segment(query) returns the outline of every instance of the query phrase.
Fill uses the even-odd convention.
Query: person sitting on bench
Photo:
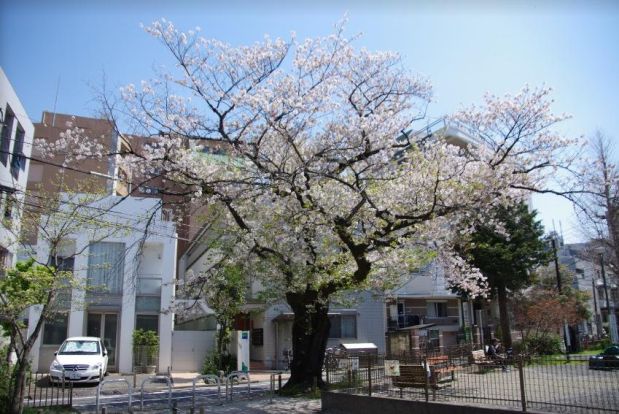
[[[494,361],[499,365],[500,365],[503,371],[506,371],[505,358],[497,353],[500,348],[500,343],[498,339],[494,338],[489,345],[486,353],[488,358]]]

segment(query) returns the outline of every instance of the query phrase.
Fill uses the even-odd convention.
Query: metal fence
[[[73,386],[72,382],[62,380],[55,383],[50,383],[50,379],[48,374],[39,373],[35,373],[28,378],[25,390],[24,403],[25,407],[71,407],[73,402]]]
[[[585,412],[590,413],[597,412],[602,413],[619,412],[619,369],[590,369],[587,356],[572,356],[568,359],[554,356],[539,357],[522,355],[498,360],[488,360],[481,350],[475,353],[461,349],[438,354],[390,356],[386,358],[381,355],[338,356],[325,366],[324,378],[329,388],[349,393],[440,402],[463,402],[470,404],[516,409],[524,411],[531,410],[568,413]]]

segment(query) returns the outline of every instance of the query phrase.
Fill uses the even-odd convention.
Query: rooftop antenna
[[[57,101],[59,93],[60,79],[60,74],[58,77],[55,98],[53,107],[53,111],[52,126],[53,128],[55,126],[56,110]]]

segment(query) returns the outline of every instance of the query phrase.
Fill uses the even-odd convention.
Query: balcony
[[[426,315],[408,314],[398,315],[398,319],[397,322],[393,320],[388,320],[388,329],[393,330],[405,328],[417,325],[427,324],[442,325],[455,325],[459,324],[459,316],[434,317],[430,317]]]

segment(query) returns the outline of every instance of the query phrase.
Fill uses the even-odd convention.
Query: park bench
[[[428,357],[426,361],[429,366],[430,366],[431,376],[435,378],[436,382],[438,383],[455,380],[455,365],[450,363],[448,355],[442,355],[440,356]]]
[[[405,388],[422,388],[426,390],[426,398],[427,396],[427,391],[432,390],[433,399],[435,399],[436,391],[439,387],[435,376],[429,375],[427,369],[422,365],[400,365],[400,375],[392,377],[392,383],[394,387],[400,388],[400,395],[402,398],[402,390]]]

